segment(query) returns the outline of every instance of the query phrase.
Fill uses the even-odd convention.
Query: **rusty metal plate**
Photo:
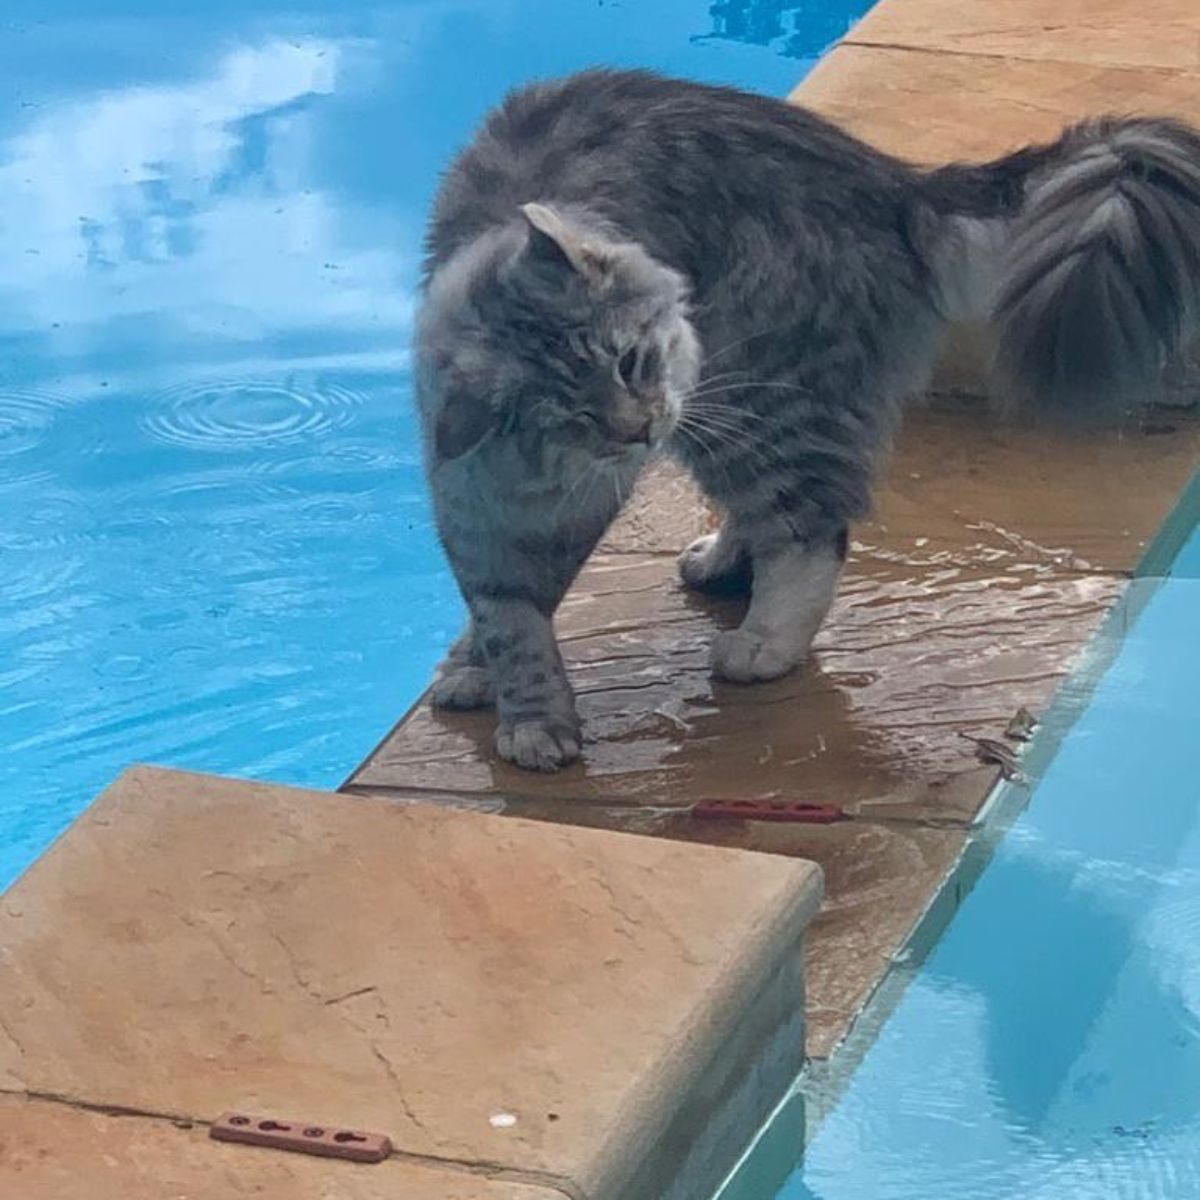
[[[392,1143],[387,1136],[315,1123],[227,1112],[210,1127],[210,1137],[217,1140],[366,1163],[383,1162],[392,1153]]]

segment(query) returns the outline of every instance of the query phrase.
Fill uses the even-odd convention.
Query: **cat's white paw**
[[[467,665],[446,668],[434,683],[431,692],[431,701],[434,707],[452,710],[473,710],[491,707],[494,703],[494,690],[490,674],[485,667]]]
[[[712,566],[713,552],[720,534],[712,533],[697,539],[683,551],[678,560],[679,572],[683,582],[694,588],[702,588],[712,576]]]
[[[712,647],[712,666],[715,673],[723,679],[738,683],[751,683],[767,681],[781,677],[796,667],[803,657],[803,651],[790,641],[774,640],[747,630],[737,629],[716,635]]]
[[[501,723],[496,733],[496,749],[502,758],[525,769],[551,773],[576,760],[580,753],[580,735],[577,725],[568,720],[546,718],[539,720],[520,721],[513,724]]]
[[[720,533],[711,533],[697,539],[683,551],[678,560],[678,568],[681,579],[689,587],[698,591],[744,592],[749,590],[752,578],[748,559],[730,554],[728,546],[719,542]]]

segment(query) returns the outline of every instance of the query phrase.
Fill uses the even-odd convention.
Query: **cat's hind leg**
[[[712,645],[712,663],[715,674],[731,682],[750,683],[776,679],[796,667],[805,657],[835,597],[846,554],[847,536],[844,528],[835,534],[763,544],[753,551],[753,594],[746,617],[737,629],[719,634]]]
[[[743,534],[739,532],[735,520],[730,516],[719,531],[702,536],[686,548],[680,556],[678,566],[681,578],[686,585],[699,592],[717,595],[747,595],[751,590],[753,574],[749,547]]]

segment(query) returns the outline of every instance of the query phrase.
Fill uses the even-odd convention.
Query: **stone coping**
[[[578,828],[138,767],[124,775],[0,901],[0,1196],[63,1200],[59,1179],[98,1200],[76,1173],[89,1147],[104,1145],[98,1177],[113,1196],[177,1183],[181,1195],[247,1195],[533,1199],[549,1192],[578,1200],[691,1199],[711,1193],[799,1071],[804,1053],[803,933],[821,898],[820,872],[811,863]],[[397,1153],[379,1168],[313,1161],[275,1151],[211,1145],[186,1134],[230,1110],[387,1134]]]
[[[553,821],[614,828],[813,858],[826,871],[827,905],[809,935],[809,1053],[830,1054],[947,877],[999,773],[979,760],[973,737],[999,738],[1018,707],[1041,711],[1115,601],[1200,460],[1200,431],[1191,379],[1166,387],[1160,399],[1173,405],[1124,430],[1073,438],[990,418],[976,397],[985,390],[986,341],[975,331],[956,331],[938,381],[939,396],[909,415],[879,494],[876,515],[857,529],[846,580],[808,672],[750,692],[713,683],[704,666],[711,632],[736,619],[737,605],[705,602],[681,593],[674,581],[672,555],[717,520],[683,477],[666,469],[652,475],[568,599],[558,622],[588,730],[583,762],[559,777],[532,777],[494,761],[488,717],[435,715],[419,703],[347,781],[349,791],[415,797]],[[1007,0],[1001,5],[945,0],[883,0],[815,69],[793,96],[888,151],[925,164],[996,156],[1100,111],[1163,113],[1200,121],[1200,10],[1186,0]],[[727,799],[782,795],[842,806],[851,819],[835,826],[713,825],[691,817],[694,801],[715,794]]]

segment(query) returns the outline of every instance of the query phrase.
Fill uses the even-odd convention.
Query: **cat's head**
[[[594,460],[638,462],[673,430],[685,395],[696,386],[700,357],[697,338],[687,318],[687,289],[681,276],[652,258],[642,247],[604,234],[590,221],[540,205],[528,203],[512,226],[480,240],[436,273],[430,283],[421,330],[423,403],[431,419],[432,451],[439,462],[458,459],[504,437],[534,450],[547,471],[565,472]]]

